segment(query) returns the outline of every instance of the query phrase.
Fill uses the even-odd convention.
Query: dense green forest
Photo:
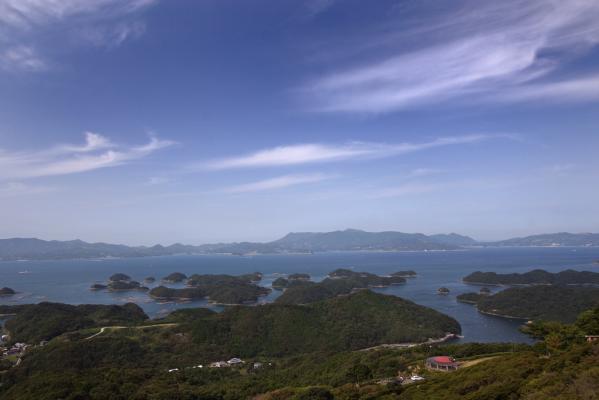
[[[553,285],[515,287],[506,289],[490,296],[473,293],[462,294],[457,297],[459,301],[476,304],[477,308],[482,312],[533,320],[539,319],[566,322],[573,322],[578,314],[595,306],[599,305],[599,288],[589,287],[577,287]]]
[[[308,352],[339,351],[364,348],[386,343],[421,342],[444,336],[448,333],[460,333],[460,327],[457,321],[436,311],[397,297],[378,294],[368,291],[361,291],[352,295],[335,298],[305,306],[293,305],[270,304],[257,307],[233,307],[211,317],[197,320],[190,323],[192,339],[197,344],[208,344],[216,346],[228,355],[253,356],[261,355],[276,356],[299,354]]]
[[[187,279],[187,288],[169,288],[164,286],[160,286],[152,289],[149,293],[152,297],[160,299],[196,299],[207,298],[213,302],[223,304],[242,304],[256,302],[260,296],[267,295],[271,290],[254,283],[262,279],[262,274],[257,272],[238,276],[226,275],[202,275],[194,274]],[[169,274],[168,281],[172,282],[174,278],[180,281],[186,279],[177,274]]]
[[[329,273],[329,277],[320,282],[316,283],[308,281],[297,280],[288,285],[284,293],[275,300],[280,304],[307,304],[313,302],[335,297],[341,295],[348,294],[357,289],[362,289],[372,287],[381,287],[396,284],[401,284],[406,282],[405,278],[401,276],[378,276],[374,274],[363,272],[356,272],[346,269],[338,269]]]
[[[521,285],[544,284],[560,284],[564,285],[573,284],[599,284],[599,272],[567,270],[556,273],[548,272],[544,270],[538,269],[523,273],[499,274],[492,272],[484,272],[476,271],[463,278],[463,281],[467,283],[495,285]]]
[[[220,368],[206,368],[205,362],[217,360],[206,355],[205,347],[193,331],[202,321],[214,319],[218,315],[206,309],[179,310],[164,320],[164,327],[116,330],[90,340],[60,337],[50,342],[47,346],[33,349],[25,355],[20,365],[1,373],[0,398],[15,400],[83,399],[138,400],[181,400],[204,399],[225,400],[253,398],[265,400],[338,399],[342,400],[377,399],[527,399],[595,399],[599,389],[599,344],[585,342],[584,334],[599,334],[599,308],[581,314],[574,326],[555,323],[536,323],[531,333],[542,340],[533,346],[508,344],[461,344],[427,345],[401,349],[382,348],[366,351],[355,351],[317,348],[281,356],[269,355],[261,351],[251,351],[257,355],[244,357],[246,363],[238,367]],[[463,362],[478,361],[453,373],[432,372],[423,370],[423,360],[433,355],[449,355]],[[274,306],[287,309],[306,308],[328,308],[329,315],[344,314],[343,297],[311,306]],[[387,297],[361,292],[350,299],[357,302],[361,296],[373,297],[360,302],[364,312]],[[409,376],[414,371],[426,376],[424,382],[402,385],[390,379],[398,375]],[[260,309],[265,307],[235,307],[226,320],[236,318],[242,310]],[[217,353],[220,344],[211,343]]]
[[[138,305],[132,303],[128,303],[122,306],[116,305],[82,305],[76,306],[58,303],[44,302],[37,304],[10,306],[0,306],[0,314],[17,314],[6,321],[5,329],[10,332],[10,340],[14,342],[37,343],[43,340],[48,340],[67,332],[100,326],[119,325],[132,325],[144,322],[148,317]]]

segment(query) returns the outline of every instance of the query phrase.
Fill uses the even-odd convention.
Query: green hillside
[[[509,288],[489,296],[471,293],[458,296],[458,300],[475,304],[481,312],[534,320],[549,320],[567,323],[573,322],[578,314],[599,304],[599,288],[544,285],[537,286]]]

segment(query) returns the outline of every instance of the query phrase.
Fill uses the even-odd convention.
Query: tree
[[[349,379],[357,385],[362,382],[372,378],[372,372],[368,366],[363,364],[358,363],[353,366],[348,370],[347,375],[348,379]]]
[[[586,311],[580,314],[575,324],[584,334],[591,335],[599,335],[599,307],[595,307],[594,309]]]

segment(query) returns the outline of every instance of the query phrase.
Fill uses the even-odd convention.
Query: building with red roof
[[[452,357],[446,356],[434,356],[436,357],[431,357],[427,359],[425,364],[427,368],[442,371],[450,371],[457,370],[459,365]]]

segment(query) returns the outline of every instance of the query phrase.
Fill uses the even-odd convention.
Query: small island
[[[156,280],[156,278],[152,276],[151,276],[144,278],[144,283],[154,283]]]
[[[257,278],[261,279],[263,274],[257,273],[252,273],[238,276],[224,275],[205,275],[195,274],[189,277],[187,281],[187,287],[178,289],[161,286],[152,289],[148,294],[153,298],[161,300],[187,300],[208,299],[211,303],[231,305],[255,303],[259,297],[267,295],[271,290],[253,283]]]
[[[163,278],[162,281],[166,283],[179,283],[187,279],[187,275],[184,274],[179,272],[174,272]]]
[[[310,281],[311,277],[309,274],[305,273],[292,273],[294,274],[290,274],[287,279],[291,281],[294,280]]]
[[[99,290],[120,291],[136,290],[141,291],[147,291],[150,289],[141,285],[140,282],[131,279],[131,277],[125,274],[121,273],[115,273],[109,277],[107,284],[95,283],[90,286],[90,290]]]
[[[481,285],[529,285],[556,284],[569,285],[592,284],[599,284],[599,273],[587,271],[577,271],[570,269],[556,273],[552,273],[541,269],[537,269],[524,273],[498,274],[494,272],[485,272],[477,271],[462,278],[465,283]]]
[[[338,269],[328,274],[329,277],[318,283],[310,281],[300,280],[290,281],[284,293],[275,300],[276,303],[283,304],[306,304],[318,301],[352,293],[356,291],[376,287],[380,288],[405,283],[407,279],[397,276],[380,276],[365,272],[356,272],[346,269]]]
[[[411,270],[406,270],[404,271],[398,271],[391,274],[391,276],[396,276],[406,278],[411,278],[416,277],[417,273],[415,271]]]
[[[479,300],[483,297],[483,295],[479,293],[469,292],[468,293],[460,294],[456,297],[457,301],[459,302],[471,304],[477,304]]]
[[[4,287],[0,289],[0,296],[11,296],[15,294],[16,294],[16,290],[15,292],[12,288],[6,287]]]
[[[446,295],[450,293],[450,290],[446,287],[440,287],[437,291],[438,294],[442,295]]]
[[[122,281],[130,281],[131,279],[131,277],[123,273],[115,273],[109,277],[109,281],[113,282]]]
[[[354,281],[359,285],[355,287],[384,287],[397,284],[402,284],[406,282],[405,278],[396,275],[388,276],[380,276],[366,272],[355,272],[348,269],[337,269],[328,274],[329,278],[334,279],[349,279]]]
[[[289,283],[289,280],[281,277],[279,277],[272,282],[272,287],[277,290],[282,290],[288,287]]]

